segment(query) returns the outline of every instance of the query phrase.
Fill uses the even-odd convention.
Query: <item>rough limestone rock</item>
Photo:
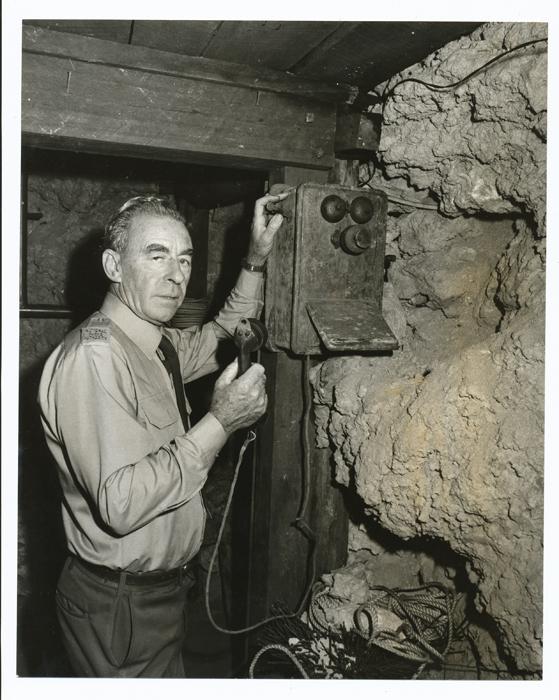
[[[534,218],[539,230],[545,225],[546,92],[547,43],[539,43],[508,55],[457,88],[445,91],[433,90],[412,81],[397,86],[385,107],[380,152],[388,177],[404,177],[413,188],[434,192],[445,213],[455,215],[465,213],[523,213]],[[438,85],[454,83],[506,50],[528,41],[544,38],[547,32],[546,24],[518,24],[498,23],[484,26],[471,35],[450,43],[418,65],[391,79],[389,89],[407,76]]]
[[[474,602],[479,614],[490,620],[497,647],[481,641],[478,648],[486,665],[496,665],[495,648],[511,673],[529,674],[541,668],[543,502],[545,187],[545,43],[508,56],[455,91],[440,93],[411,82],[399,86],[385,108],[380,154],[385,174],[411,185],[402,197],[418,199],[416,189],[440,202],[439,209],[402,207],[389,219],[389,251],[395,258],[389,268],[384,312],[402,346],[392,356],[331,358],[314,369],[317,443],[333,447],[337,480],[359,495],[363,506],[363,521],[353,526],[350,547],[366,556],[379,557],[378,545],[362,523],[376,523],[405,542],[419,538],[443,543],[465,562],[466,572],[475,589]],[[508,47],[545,35],[545,26],[537,24],[491,24],[447,46],[408,72],[415,77],[438,84],[454,82]],[[401,581],[409,580],[409,567],[417,553],[402,557]],[[377,176],[373,186],[390,188],[394,184]],[[397,560],[392,558],[393,585],[398,585]]]

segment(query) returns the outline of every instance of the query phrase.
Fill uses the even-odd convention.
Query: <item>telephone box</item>
[[[328,352],[353,352],[389,351],[398,347],[398,342],[382,316],[382,302],[386,229],[386,196],[380,191],[357,189],[335,185],[305,183],[290,191],[288,197],[270,208],[283,214],[284,220],[275,238],[274,247],[268,261],[265,301],[265,323],[268,330],[268,348],[274,351],[289,350],[296,354],[308,355]],[[272,193],[280,191],[283,186],[274,186]]]

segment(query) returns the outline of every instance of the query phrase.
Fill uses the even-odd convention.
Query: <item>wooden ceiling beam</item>
[[[128,42],[133,20],[58,20],[54,19],[42,20],[32,20],[23,20],[23,26],[31,25],[51,30],[79,35],[83,35],[99,39],[124,43]]]
[[[27,25],[23,26],[23,52],[70,59],[122,68],[129,68],[176,77],[256,89],[263,91],[282,93],[320,101],[334,103],[346,100],[352,93],[352,87],[344,84],[331,85],[322,82],[300,79],[290,74],[263,67],[255,68],[251,66],[201,57],[186,56],[141,46],[124,44],[63,32],[58,32]]]
[[[202,70],[197,60],[148,49],[29,27],[25,27],[22,65],[22,127],[24,143],[45,148],[59,148],[188,162],[265,169],[283,164],[325,170],[333,165],[336,103],[317,100],[314,93],[302,89],[302,82],[286,80],[279,88],[251,74],[237,72],[237,66],[216,69],[214,61],[202,59],[212,70]],[[197,70],[187,70],[187,66],[198,66]]]
[[[314,47],[318,45],[338,27],[340,23],[332,22],[261,21],[224,21],[220,26],[205,49],[203,55],[208,58],[230,61],[257,66],[263,66],[280,71],[288,70]]]
[[[346,40],[349,35],[361,24],[357,22],[345,22],[340,24],[320,42],[309,50],[300,60],[290,67],[290,71],[295,74],[305,69],[308,64],[314,65],[324,60],[334,48]]]
[[[474,30],[480,24],[475,22],[372,22],[347,23],[341,26],[347,32],[339,36],[335,33],[328,43],[309,53],[306,59],[290,69],[303,79],[326,81],[335,74],[342,82],[348,82],[365,90],[369,90],[404,69],[418,62],[448,42]]]
[[[210,39],[220,26],[221,22],[216,20],[179,21],[145,20],[136,20],[130,43],[135,45],[147,47],[173,53],[194,56],[201,56],[205,47]]]

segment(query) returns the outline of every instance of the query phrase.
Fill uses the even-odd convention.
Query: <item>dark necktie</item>
[[[177,404],[185,431],[189,431],[189,421],[184,392],[182,376],[181,376],[179,360],[177,353],[171,342],[166,336],[162,336],[159,346],[158,346],[164,357],[163,363],[167,371],[171,375],[177,402]]]

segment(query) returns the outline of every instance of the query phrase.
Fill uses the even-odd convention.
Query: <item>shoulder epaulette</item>
[[[111,337],[111,331],[112,331],[110,319],[104,316],[92,316],[85,326],[81,327],[81,340],[82,344],[108,343]]]

